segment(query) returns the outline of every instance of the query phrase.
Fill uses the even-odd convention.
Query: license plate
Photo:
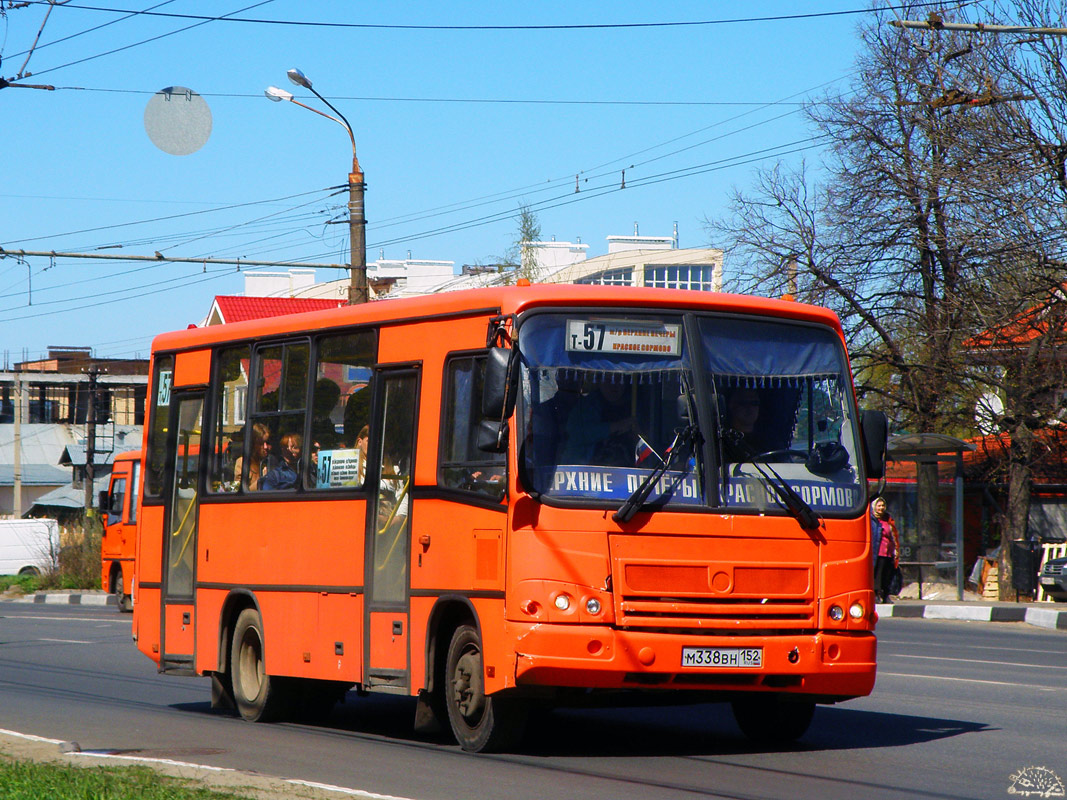
[[[1056,585],[1056,580],[1052,577],[1041,577],[1041,583],[1045,585]]]
[[[685,647],[682,651],[682,667],[739,668],[762,668],[762,648],[714,647]]]

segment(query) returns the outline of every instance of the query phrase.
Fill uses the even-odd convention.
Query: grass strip
[[[21,761],[0,758],[0,798],[11,800],[250,800],[249,796],[198,787],[189,781],[164,775],[143,766],[119,767],[76,767],[62,764]]]

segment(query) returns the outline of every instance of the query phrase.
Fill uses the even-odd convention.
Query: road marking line
[[[363,790],[353,789],[326,784],[295,779],[288,779],[286,783],[335,792],[355,797],[370,798],[373,800],[412,800],[409,798],[379,794],[370,792]]]
[[[926,675],[910,673],[895,673],[878,670],[878,676],[910,678],[924,678],[934,680],[940,680],[979,684],[990,685],[1009,686],[1047,692],[1063,692],[1067,690],[1062,688],[1035,686],[1031,684],[1018,683],[940,676]]]
[[[1062,670],[1067,669],[1067,666],[1061,665],[1039,665],[1020,663],[946,657],[920,655],[890,654],[886,658],[902,658],[921,659],[982,664],[1002,666],[1024,667],[1038,669],[1057,669]]]
[[[76,644],[94,644],[95,642],[90,641],[47,638],[41,638],[36,641],[46,642]]]
[[[0,729],[0,734],[2,734],[26,740],[54,744],[58,745],[63,743],[62,740],[51,739],[22,733],[6,729]]]
[[[81,751],[70,754],[95,758],[133,761],[145,763],[152,763],[199,769],[218,772],[231,772],[238,771],[234,769],[174,760],[170,759],[118,754],[111,753],[104,751]]]
[[[116,625],[129,624],[129,620],[102,620],[98,618],[90,617],[71,617],[55,616],[33,615],[23,615],[0,615],[0,619],[15,621],[23,621],[34,622],[42,620],[53,621],[66,621],[94,623],[98,625]]]

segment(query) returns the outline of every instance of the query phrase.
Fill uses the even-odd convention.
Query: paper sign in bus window
[[[316,488],[359,487],[362,482],[360,477],[364,471],[361,464],[362,454],[359,449],[339,449],[335,450],[320,450],[318,458],[318,470]]]

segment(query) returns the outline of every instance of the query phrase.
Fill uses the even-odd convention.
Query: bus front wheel
[[[481,641],[477,630],[469,625],[462,625],[453,633],[446,660],[445,683],[445,703],[451,729],[462,749],[469,752],[490,752],[504,750],[516,744],[521,737],[526,719],[526,704],[520,699],[485,694]]]
[[[115,574],[114,583],[114,591],[116,595],[117,605],[119,613],[128,613],[132,612],[132,597],[124,591],[124,576],[122,567],[120,566]]]
[[[279,716],[283,702],[280,683],[265,672],[263,623],[259,612],[251,607],[240,612],[236,623],[232,642],[230,666],[234,700],[241,717],[249,721],[266,721]]]
[[[732,708],[735,719],[744,734],[755,743],[768,746],[788,744],[801,737],[807,730],[813,718],[815,703],[802,700],[793,701],[781,699],[773,695],[755,695],[733,701]]]

